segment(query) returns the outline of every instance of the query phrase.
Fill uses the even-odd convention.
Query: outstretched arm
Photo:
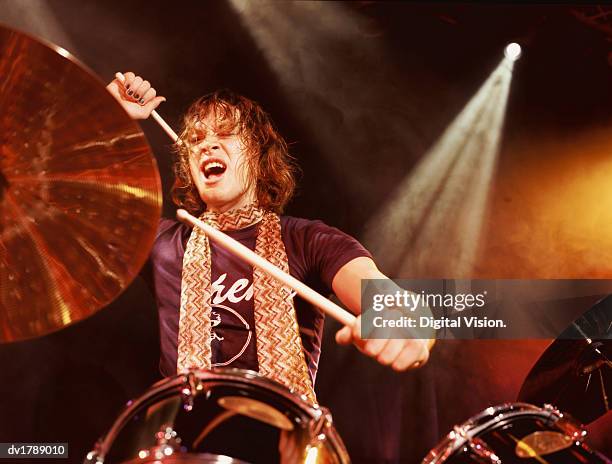
[[[429,353],[435,342],[435,339],[361,339],[361,317],[360,315],[352,326],[346,326],[337,332],[336,341],[340,344],[355,344],[357,348],[365,354],[375,359],[381,364],[391,366],[394,370],[401,371],[422,366],[429,359]],[[367,257],[360,257],[352,260],[343,266],[337,273],[332,282],[333,291],[346,307],[356,314],[361,314],[361,279],[388,279],[377,267],[373,260]]]

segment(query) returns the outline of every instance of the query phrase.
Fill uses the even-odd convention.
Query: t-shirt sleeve
[[[149,255],[145,263],[141,269],[139,273],[140,277],[143,279],[152,292],[154,288],[153,279],[153,262],[152,258],[153,250]],[[162,234],[167,231],[177,223],[177,221],[161,217],[159,222],[155,240],[154,247],[157,242]]]
[[[294,235],[302,247],[304,263],[308,274],[316,274],[323,284],[330,290],[332,289],[332,282],[336,274],[345,264],[358,257],[371,257],[371,255],[359,241],[347,234],[318,220],[314,221],[300,220],[296,219]]]

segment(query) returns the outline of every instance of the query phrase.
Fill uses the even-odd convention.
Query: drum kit
[[[143,265],[152,246],[161,208],[161,185],[154,157],[139,126],[122,110],[99,79],[63,49],[8,28],[0,27],[0,263],[0,342],[12,342],[40,336],[84,319],[108,304],[127,287]],[[207,371],[192,370],[158,382],[127,406],[85,459],[88,463],[240,463],[244,462],[321,463],[347,463],[351,461],[328,410],[251,371],[224,368]],[[586,445],[584,425],[607,413],[610,409],[612,297],[605,298],[579,318],[542,355],[525,380],[517,402],[493,406],[454,428],[424,459],[422,464],[459,463],[611,463],[609,459]],[[226,455],[225,450],[239,448],[238,442],[254,443],[263,459],[246,454]]]

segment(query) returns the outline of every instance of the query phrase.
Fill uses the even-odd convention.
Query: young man
[[[275,129],[269,117],[258,104],[244,97],[225,91],[207,95],[196,101],[187,112],[176,148],[178,158],[175,166],[174,203],[210,223],[300,280],[322,293],[332,291],[355,315],[361,312],[360,280],[386,278],[377,268],[369,253],[353,238],[320,222],[279,215],[294,193],[294,168],[285,142]],[[315,399],[313,387],[320,351],[324,315],[293,295],[283,286],[209,241],[201,231],[172,220],[162,219],[151,257],[152,281],[160,316],[162,358],[160,365],[162,373],[168,376],[186,368],[205,368],[224,366],[255,370],[305,395],[311,400]],[[427,361],[432,340],[361,338],[359,316],[354,325],[342,328],[335,337],[339,344],[355,344],[362,352],[399,371],[421,366]],[[114,79],[107,88],[134,119],[145,119],[163,101],[147,81],[128,71],[123,83]]]

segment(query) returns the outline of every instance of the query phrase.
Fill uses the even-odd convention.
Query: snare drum
[[[224,463],[315,463],[344,464],[350,462],[343,442],[333,426],[331,415],[325,408],[310,403],[281,385],[254,372],[236,369],[221,368],[210,371],[193,371],[160,381],[151,387],[139,398],[129,403],[108,432],[87,456],[85,462],[98,464],[131,463],[185,464]]]
[[[520,463],[531,464],[575,464],[595,463],[612,464],[610,460],[587,447],[583,441],[587,433],[580,424],[550,405],[541,408],[525,403],[510,403],[488,408],[461,425],[455,427],[427,456],[421,464],[461,464],[465,463],[494,464]]]

